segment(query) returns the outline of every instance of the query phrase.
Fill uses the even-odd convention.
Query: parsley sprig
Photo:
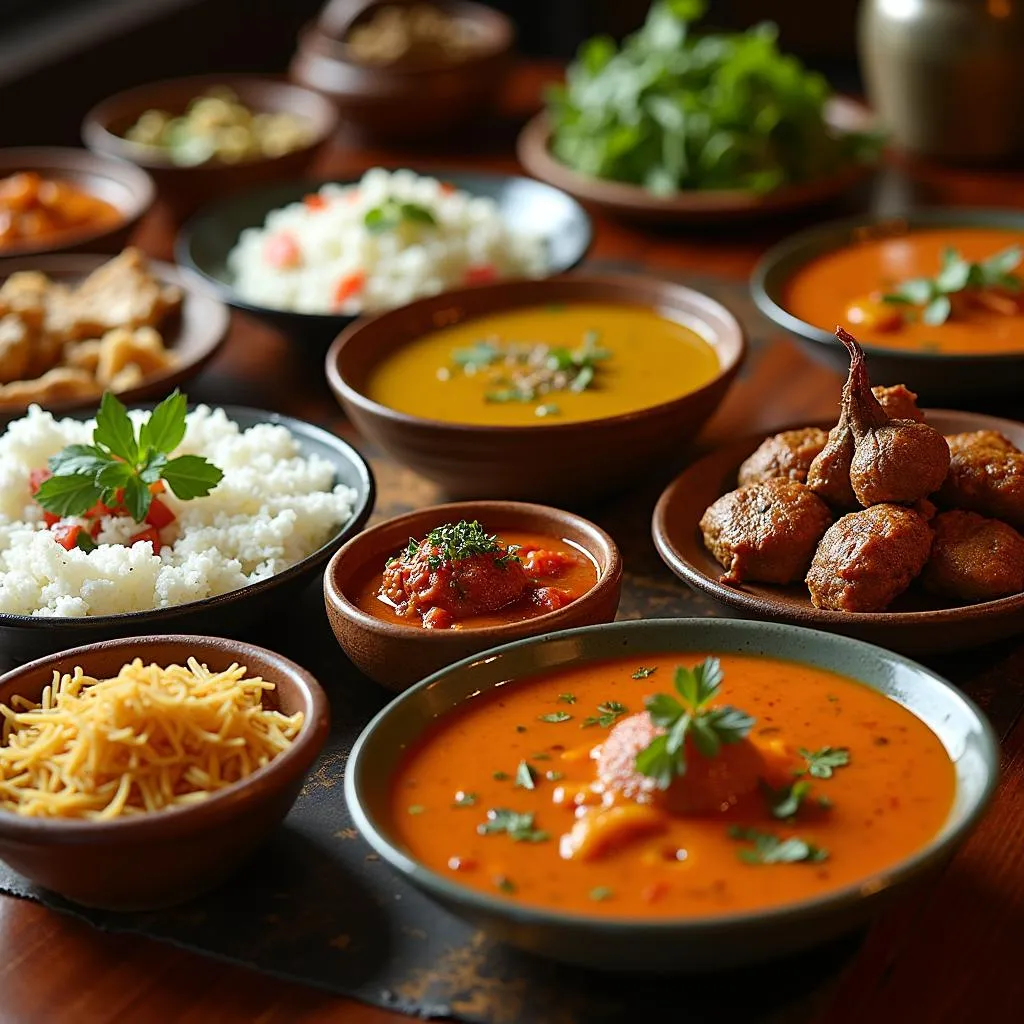
[[[550,837],[549,832],[534,828],[534,815],[530,813],[523,813],[501,808],[488,810],[486,822],[477,826],[477,831],[480,835],[507,834],[513,841],[535,843],[547,841]]]
[[[597,714],[585,717],[581,723],[581,728],[596,726],[607,728],[614,724],[619,718],[628,713],[628,707],[618,701],[610,700],[603,702],[597,706]]]
[[[727,705],[713,708],[709,706],[720,690],[723,676],[719,659],[710,657],[692,668],[677,667],[674,678],[674,687],[681,700],[670,694],[656,694],[646,699],[645,706],[654,725],[665,730],[636,756],[636,767],[639,772],[655,779],[659,788],[666,789],[675,777],[685,776],[687,769],[686,744],[687,738],[705,758],[716,757],[722,745],[735,743],[745,738],[754,724],[754,719],[741,710]]]
[[[757,829],[733,825],[728,832],[729,838],[753,845],[736,850],[738,858],[745,863],[761,865],[788,863],[819,863],[827,859],[829,855],[828,851],[798,837],[781,838],[773,833],[762,832]]]
[[[152,500],[150,485],[162,479],[179,500],[189,500],[208,495],[223,478],[222,470],[197,454],[169,457],[185,436],[187,399],[177,390],[158,405],[137,432],[124,405],[110,392],[104,393],[97,416],[91,444],[71,444],[48,460],[52,476],[41,484],[35,495],[36,501],[47,511],[60,516],[82,515],[99,502],[112,507],[122,504],[136,522],[144,522]]]
[[[800,755],[806,761],[806,768],[798,769],[793,773],[798,775],[809,774],[815,778],[824,779],[831,778],[835,769],[849,765],[850,761],[850,754],[848,749],[844,747],[837,747],[825,746],[816,751],[812,751],[802,747],[798,751]]]

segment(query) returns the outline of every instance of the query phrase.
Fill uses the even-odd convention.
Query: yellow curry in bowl
[[[837,324],[845,325],[867,345],[893,350],[954,355],[1002,355],[1024,352],[1024,232],[976,227],[922,229],[881,237],[868,237],[837,250],[820,255],[796,271],[783,290],[782,305],[791,315],[830,333]]]
[[[432,420],[472,425],[523,426],[578,422],[619,416],[673,401],[710,383],[722,371],[714,348],[695,328],[642,306],[579,302],[512,309],[441,328],[415,340],[383,359],[373,372],[365,390],[369,398],[396,411]]]
[[[399,844],[426,867],[469,888],[537,908],[612,918],[691,918],[749,912],[817,898],[877,877],[926,846],[942,830],[953,805],[957,785],[953,766],[939,738],[908,709],[867,686],[824,669],[766,657],[659,654],[566,667],[491,690],[444,717],[405,755],[392,782],[390,815]]]

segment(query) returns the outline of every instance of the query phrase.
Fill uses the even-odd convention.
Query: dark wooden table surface
[[[912,1021],[945,1024],[1018,1019],[1024,1002],[1024,971],[1019,964],[1024,913],[1024,690],[1019,685],[1006,715],[1002,780],[991,814],[937,883],[907,899],[873,927],[856,958],[801,1016],[809,1024]],[[0,1022],[44,1022],[327,1022],[382,1024],[406,1018],[134,937],[109,935],[28,902],[0,896]],[[274,409],[326,425],[352,440],[353,433],[322,383],[318,368],[276,333],[243,316],[236,316],[226,348],[197,384],[204,398]],[[700,438],[701,447],[784,424],[830,417],[835,411],[840,379],[809,360],[792,341],[778,334],[735,388]],[[634,229],[595,215],[596,241],[591,257],[639,266],[650,273],[714,275],[743,281],[765,246],[805,222],[787,221],[749,231],[705,232],[699,236]],[[540,87],[556,70],[535,65],[522,67],[510,83],[502,115],[456,148],[419,153],[370,150],[340,141],[317,170],[326,175],[354,175],[375,164],[517,170],[512,154],[515,129],[537,106]],[[1024,173],[951,170],[893,160],[870,197],[874,207],[892,212],[911,200],[994,206],[1024,206]],[[402,502],[421,506],[437,499],[433,487],[382,461],[375,463],[382,505],[401,491]],[[174,231],[158,209],[141,228],[137,241],[153,255],[169,258]],[[995,658],[993,686],[1024,677],[1024,645],[1010,645]]]

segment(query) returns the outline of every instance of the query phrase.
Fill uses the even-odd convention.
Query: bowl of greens
[[[629,217],[679,221],[751,215],[794,209],[834,198],[870,173],[880,154],[881,138],[866,107],[834,94],[824,77],[805,68],[798,59],[779,50],[776,26],[764,23],[741,33],[695,33],[692,25],[705,12],[706,0],[656,0],[642,28],[619,44],[602,35],[586,41],[569,67],[565,83],[550,90],[545,109],[526,125],[518,141],[518,157],[531,174],[609,212]]]

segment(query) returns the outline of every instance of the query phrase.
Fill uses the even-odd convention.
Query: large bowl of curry
[[[576,629],[499,647],[439,672],[400,696],[369,724],[353,748],[345,776],[346,797],[356,825],[382,859],[438,901],[499,939],[537,954],[601,969],[691,971],[733,967],[801,950],[864,924],[906,888],[937,873],[978,822],[994,792],[998,771],[997,740],[982,713],[946,681],[913,661],[859,641],[786,625],[736,620],[677,619],[626,622]]]
[[[325,360],[329,384],[354,425],[394,457],[454,497],[532,500],[573,504],[626,486],[642,472],[674,466],[724,397],[746,353],[745,337],[737,319],[716,300],[682,285],[638,277],[572,274],[540,281],[504,281],[434,296],[353,324],[336,339]]]
[[[833,331],[838,324],[858,336],[879,379],[901,380],[930,405],[946,403],[979,408],[1014,399],[1024,378],[1024,212],[998,209],[922,209],[894,218],[850,218],[806,230],[779,244],[764,256],[751,275],[751,290],[756,304],[776,325],[806,342],[810,355],[845,371],[845,353],[835,345]]]

